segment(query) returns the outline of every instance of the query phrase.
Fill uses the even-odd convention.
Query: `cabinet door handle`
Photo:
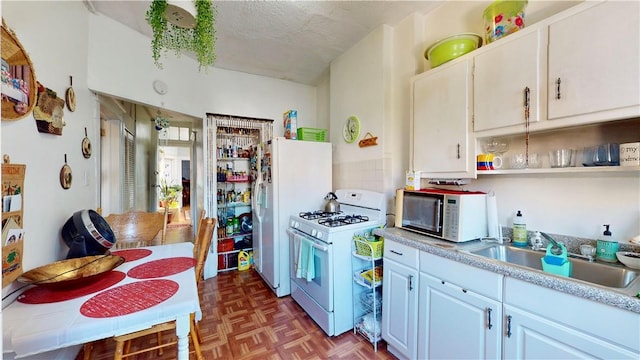
[[[488,329],[492,329],[493,326],[491,320],[491,316],[492,310],[491,308],[487,308],[487,314],[488,326],[487,324]]]
[[[530,109],[530,102],[531,104],[530,95],[530,89],[529,87],[525,87],[524,92],[524,104],[523,102],[524,108],[524,115],[525,119],[529,119]]]
[[[511,331],[511,323],[512,317],[513,316],[509,315],[507,317],[507,334],[506,334],[509,339],[512,334]]]
[[[461,158],[460,151],[460,145],[458,142],[457,147],[457,159],[460,159]]]
[[[559,78],[557,78],[556,83],[556,99],[561,99],[561,79]]]
[[[408,277],[409,283],[408,282],[409,287],[409,291],[412,291],[413,289],[413,275],[409,275]]]
[[[403,256],[403,253],[395,251],[396,250],[390,250],[390,252],[400,256]]]

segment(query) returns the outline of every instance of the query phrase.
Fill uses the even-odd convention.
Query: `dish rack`
[[[382,299],[383,266],[382,262],[383,248],[383,239],[373,235],[372,229],[361,233],[354,234],[352,244],[352,267],[354,284],[353,289],[353,296],[354,334],[359,334],[373,344],[374,349],[377,353],[377,344],[381,339]]]

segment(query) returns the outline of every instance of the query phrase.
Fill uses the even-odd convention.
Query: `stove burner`
[[[340,215],[338,216],[334,216],[327,218],[319,220],[318,223],[325,226],[330,227],[336,227],[365,222],[370,220],[368,217],[363,215]]]
[[[328,218],[332,216],[338,215],[342,212],[327,212],[320,210],[316,210],[318,211],[304,212],[299,213],[299,216],[304,219],[308,220],[312,220]]]

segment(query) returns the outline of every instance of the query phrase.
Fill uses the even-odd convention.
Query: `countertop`
[[[396,242],[439,256],[469,265],[552,289],[633,312],[640,313],[640,299],[636,295],[640,290],[640,276],[628,287],[623,289],[610,288],[575,279],[558,276],[535,269],[495,260],[468,253],[468,251],[486,245],[479,241],[474,241],[462,243],[455,243],[415,233],[398,228],[374,229],[375,234]]]

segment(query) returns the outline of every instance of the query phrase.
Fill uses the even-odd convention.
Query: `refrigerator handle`
[[[262,211],[265,207],[264,194],[264,187],[262,181],[257,180],[255,184],[252,200],[252,211],[255,217],[257,218],[258,222],[262,222]]]
[[[258,201],[260,185],[259,180],[257,180],[254,182],[251,200],[251,208],[255,217],[259,217],[258,205]]]

